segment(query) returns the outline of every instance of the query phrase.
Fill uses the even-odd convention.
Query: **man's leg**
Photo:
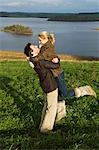
[[[57,108],[57,113],[55,122],[57,122],[61,120],[62,118],[66,117],[66,108],[65,101],[63,99],[62,101],[58,101]]]
[[[47,106],[46,109],[44,107],[45,110],[45,114],[43,111],[43,114],[44,116],[40,126],[40,132],[48,132],[52,130],[54,125],[56,115],[57,111],[57,107],[58,95],[58,89],[55,90],[49,93],[47,93],[47,105],[45,104]]]
[[[40,126],[39,124],[39,128],[40,130],[44,119],[47,107],[47,101],[45,97],[45,100],[42,112]]]

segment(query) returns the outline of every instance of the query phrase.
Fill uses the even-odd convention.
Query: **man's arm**
[[[58,58],[57,57],[58,61],[59,62],[55,63],[51,61],[45,60],[43,59],[38,61],[42,64],[43,65],[45,65],[43,66],[49,69],[55,69],[60,67],[60,59]],[[30,57],[29,60],[31,62],[34,64],[39,60],[37,60],[37,56],[33,57]]]
[[[35,57],[35,61],[33,56],[30,58],[30,61],[34,61],[36,62],[41,60],[45,60],[52,61],[54,63],[59,63],[60,61],[59,57],[56,55],[55,54],[55,58],[53,54],[53,59],[49,60],[47,58],[46,60],[44,56],[40,54],[41,55],[36,55]]]
[[[45,65],[43,66],[49,69],[56,69],[60,67],[60,63],[58,62],[59,63],[54,63],[50,61],[44,60],[43,60],[39,62],[43,65]]]
[[[45,59],[43,55],[38,55],[35,57],[35,61],[45,60],[43,59]]]
[[[47,48],[44,50],[43,51],[41,47],[41,50],[36,47],[32,45],[32,50],[34,47],[34,49],[31,53],[32,58],[33,57],[36,56],[35,61],[45,60],[52,61],[53,59],[54,58],[58,58],[58,56],[54,53],[52,49]],[[59,59],[57,59],[57,60],[58,60]],[[53,60],[53,62],[54,62],[54,61]],[[56,62],[55,61],[55,63],[56,63]]]

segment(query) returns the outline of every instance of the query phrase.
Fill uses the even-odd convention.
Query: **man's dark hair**
[[[26,45],[24,49],[24,54],[28,57],[29,57],[29,53],[31,49],[30,48],[31,43],[30,43],[26,44]]]

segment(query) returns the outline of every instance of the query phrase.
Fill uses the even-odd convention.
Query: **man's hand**
[[[58,63],[59,61],[57,57],[56,57],[52,59],[53,64],[54,63]]]
[[[29,65],[33,68],[34,68],[34,64],[33,63],[29,61]]]

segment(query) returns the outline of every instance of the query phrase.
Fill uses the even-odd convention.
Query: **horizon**
[[[44,13],[48,14],[46,13],[55,14],[53,13],[59,14],[57,13],[62,14],[73,14],[86,13],[84,14],[91,13],[99,13],[99,11],[89,12],[68,12],[70,13],[66,12],[33,12],[19,11],[0,11],[0,13]]]

